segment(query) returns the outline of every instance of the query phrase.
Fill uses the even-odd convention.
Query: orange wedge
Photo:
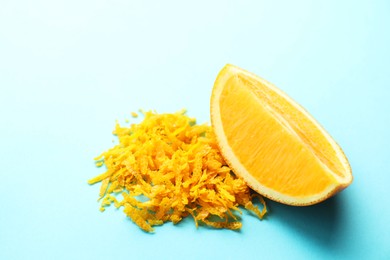
[[[325,200],[348,186],[352,181],[352,173],[348,161],[341,148],[313,117],[298,104],[279,89],[265,80],[251,73],[232,65],[226,65],[219,74],[215,82],[211,99],[211,120],[220,150],[225,160],[238,176],[242,177],[252,189],[268,198],[285,204],[301,206],[314,204]]]

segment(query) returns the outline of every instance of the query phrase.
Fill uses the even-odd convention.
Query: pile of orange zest
[[[240,229],[242,225],[236,213],[241,213],[240,205],[262,219],[267,210],[263,198],[257,194],[253,194],[244,181],[234,175],[223,159],[217,146],[214,134],[210,125],[196,125],[195,119],[187,117],[184,110],[171,114],[158,114],[154,112],[143,112],[145,118],[140,124],[133,124],[129,127],[122,127],[117,123],[114,132],[120,143],[94,159],[97,166],[105,165],[107,171],[88,181],[90,185],[101,181],[100,199],[102,199],[101,210],[113,203],[117,208],[123,207],[126,215],[143,230],[149,232],[153,231],[153,226],[169,221],[175,224],[181,221],[185,217],[191,215],[197,225],[205,225],[215,228]],[[262,205],[260,210],[252,201],[256,196]],[[119,201],[114,195],[119,194],[123,195],[123,200]]]

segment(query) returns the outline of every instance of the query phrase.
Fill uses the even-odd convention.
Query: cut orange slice
[[[308,112],[279,89],[265,80],[251,73],[232,65],[226,65],[219,74],[215,82],[211,98],[211,120],[220,150],[225,160],[238,176],[242,177],[252,189],[270,199],[289,205],[311,205],[325,200],[348,186],[352,181],[352,173],[348,161],[341,148]]]

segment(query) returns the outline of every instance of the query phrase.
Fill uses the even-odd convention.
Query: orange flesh
[[[244,75],[241,75],[238,80],[241,80],[260,100],[268,105],[281,119],[285,119],[286,122],[308,147],[315,155],[325,165],[334,173],[343,178],[344,165],[338,160],[334,160],[337,156],[335,151],[327,139],[323,135],[323,134],[307,117],[302,114],[302,112],[294,108],[292,104],[269,88],[254,81]]]
[[[343,164],[333,158],[337,158],[336,152],[320,130],[297,109],[280,95],[262,84],[243,75],[238,75],[230,78],[226,83],[219,100],[220,114],[224,132],[229,145],[235,153],[242,165],[261,184],[286,195],[303,197],[321,193],[328,187],[338,183],[329,170],[343,178]]]

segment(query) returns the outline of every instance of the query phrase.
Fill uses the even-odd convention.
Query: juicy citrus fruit
[[[340,147],[322,127],[303,108],[275,86],[261,78],[251,73],[232,65],[226,65],[219,74],[215,82],[211,99],[211,120],[220,150],[227,163],[237,175],[242,177],[252,189],[272,200],[291,205],[311,205],[327,199],[350,184],[352,180],[352,174],[348,161]]]

